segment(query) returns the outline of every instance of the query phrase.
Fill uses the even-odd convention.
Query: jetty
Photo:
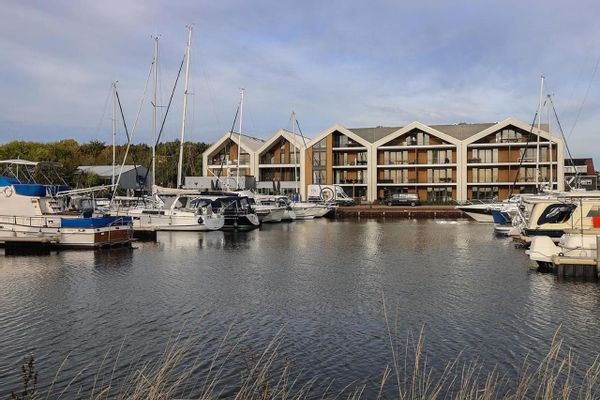
[[[468,218],[465,213],[451,205],[435,205],[413,206],[408,205],[404,206],[368,205],[359,205],[355,206],[346,206],[337,208],[332,217],[341,219],[348,218],[383,218],[406,219],[464,219]]]

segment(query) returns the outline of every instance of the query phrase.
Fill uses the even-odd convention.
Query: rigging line
[[[597,72],[598,68],[600,64],[600,55],[599,55],[596,61],[593,71],[592,75],[589,82],[583,99],[579,107],[575,120],[571,129],[568,135],[570,137],[574,130],[580,117],[583,107],[588,97],[592,84]]]
[[[575,172],[575,182],[578,187],[578,179],[579,179],[577,170],[576,170],[572,154],[563,130],[562,125],[557,114],[552,97],[550,97],[550,104],[552,107],[553,112],[555,117],[556,118],[558,127],[564,142],[565,147],[567,151],[571,165],[574,168]]]
[[[112,85],[111,83],[110,89],[105,99],[103,109],[100,120],[99,121],[97,125],[94,133],[94,137],[97,138],[100,130],[102,127],[106,113],[109,98],[110,98],[112,91]]]
[[[235,128],[236,121],[237,121],[240,110],[240,105],[239,103],[232,123],[232,126],[229,132],[229,140],[232,140],[233,133]],[[220,168],[217,175],[217,178],[219,181],[222,174],[223,166],[225,158],[227,155],[227,141],[224,147],[224,153],[222,158],[221,159],[221,163]]]
[[[149,82],[153,72],[155,65],[155,61],[154,59],[150,66],[149,71],[145,83],[140,103],[134,123],[132,128],[131,135],[128,132],[126,123],[118,92],[116,92],[117,101],[118,101],[121,114],[123,121],[124,127],[128,140],[128,144],[132,142],[132,139],[137,127],[145,99]],[[136,184],[139,185],[138,172],[138,167],[137,163],[133,154],[132,155],[132,161],[133,161],[136,178]],[[123,167],[125,163],[127,156],[127,151],[125,157],[123,161]],[[120,173],[122,173],[122,167]]]
[[[169,100],[164,116],[162,120],[161,127],[157,136],[154,146],[158,149],[158,145],[161,137],[164,130],[165,122],[172,104],[172,102],[176,89],[183,67],[185,60],[185,54],[180,65],[179,69]],[[149,169],[146,172],[144,179],[144,183],[147,180]]]
[[[532,121],[530,130],[527,136],[527,140],[525,145],[525,149],[522,154],[519,163],[516,175],[512,185],[510,186],[508,198],[512,198],[513,192],[520,175],[521,168],[524,161],[533,131],[536,122],[538,117],[539,110],[537,110]],[[544,105],[545,107],[546,102],[545,100]],[[538,134],[539,136],[539,131]]]
[[[118,91],[115,90],[115,94],[121,115],[124,128],[126,135],[128,140],[124,157],[121,166],[119,174],[116,182],[115,187],[113,187],[113,193],[109,204],[109,208],[111,208],[118,188],[124,167],[130,148],[131,144],[131,137],[129,133],[124,114]],[[135,159],[134,164],[135,166]]]

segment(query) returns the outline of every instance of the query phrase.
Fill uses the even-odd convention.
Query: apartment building
[[[416,193],[422,202],[445,202],[495,198],[504,199],[513,194],[533,192],[539,186],[562,190],[564,186],[564,153],[562,140],[547,132],[547,125],[540,130],[512,117],[497,123],[432,125],[414,122],[402,127],[347,128],[337,123],[309,140],[284,130],[279,131],[266,141],[242,136],[241,142],[244,159],[240,166],[240,173],[256,176],[258,191],[288,193],[299,189],[304,198],[309,184],[339,184],[349,196],[365,201],[374,201],[395,193]],[[238,134],[226,134],[205,153],[205,175],[226,164],[231,172],[236,163]]]
[[[207,177],[219,176],[223,180],[232,179],[238,175],[243,176],[256,176],[258,172],[256,160],[256,152],[265,144],[265,140],[233,132],[227,132],[221,136],[219,140],[208,148],[203,154],[203,175]],[[239,174],[238,171],[238,153],[239,155]]]
[[[310,139],[301,137],[301,136],[283,129],[277,132],[256,151],[257,165],[257,191],[265,194],[276,192],[284,194],[289,194],[301,191],[300,183],[301,171],[301,154],[306,147],[305,145]]]

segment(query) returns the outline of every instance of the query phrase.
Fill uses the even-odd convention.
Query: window
[[[506,128],[496,133],[496,143],[501,143],[516,142],[523,141],[523,134],[513,128]]]
[[[452,169],[448,168],[449,169],[427,169],[427,183],[447,183],[453,181],[452,176]]]
[[[314,158],[313,156],[315,168],[316,167],[325,167],[327,164],[326,156],[326,152],[320,151],[314,153]]]
[[[285,164],[285,144],[283,143],[281,143],[280,150],[280,164]]]
[[[440,203],[441,202],[448,202],[453,200],[452,193],[453,191],[451,187],[437,187],[433,188],[429,187],[427,190],[427,201]]]
[[[564,223],[568,221],[576,207],[574,204],[552,204],[546,208],[540,217],[537,222],[538,225],[547,224],[555,224]]]
[[[498,188],[497,186],[485,187],[478,187],[476,186],[472,188],[472,199],[485,200],[489,200],[494,199],[498,197]]]
[[[476,149],[472,149],[472,158],[467,161],[470,163],[498,163],[498,148],[490,149],[480,149],[474,148]]]
[[[324,170],[317,170],[313,172],[314,179],[314,183],[317,184],[327,184],[326,171]]]
[[[472,183],[491,183],[498,182],[498,168],[472,168]]]
[[[427,164],[448,164],[452,162],[452,149],[446,150],[427,150]]]
[[[384,169],[380,174],[379,183],[391,183],[393,184],[408,183],[408,170],[404,169]]]

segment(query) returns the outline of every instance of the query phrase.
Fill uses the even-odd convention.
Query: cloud
[[[264,137],[288,124],[291,111],[295,109],[306,134],[312,136],[336,122],[349,126],[400,125],[416,120],[426,123],[491,122],[511,116],[530,122],[536,110],[540,73],[547,75],[547,90],[554,95],[564,126],[569,132],[579,114],[575,130],[568,140],[578,156],[599,156],[589,143],[597,141],[598,107],[600,100],[600,75],[593,80],[585,103],[581,106],[600,53],[600,27],[595,21],[600,5],[592,1],[564,2],[553,0],[541,5],[519,1],[433,1],[415,2],[320,1],[290,2],[260,0],[255,2],[165,1],[83,1],[25,2],[8,0],[0,17],[0,72],[1,76],[0,123],[2,141],[23,138],[54,140],[65,137],[109,139],[110,113],[104,107],[112,80],[119,80],[119,90],[130,126],[137,111],[152,55],[152,34],[161,33],[161,104],[166,104],[185,47],[186,24],[195,23],[191,84],[192,90],[189,138],[209,142],[230,128],[241,87],[246,87],[245,124],[248,133]],[[180,84],[166,125],[165,138],[174,140],[180,129],[182,92]],[[150,105],[143,108],[136,141],[148,141],[151,136]]]

